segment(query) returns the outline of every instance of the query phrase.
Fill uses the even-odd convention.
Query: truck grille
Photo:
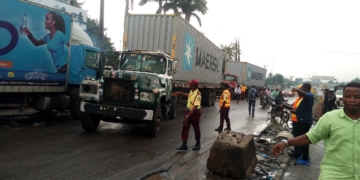
[[[122,103],[127,104],[131,104],[133,100],[134,96],[134,83],[133,81],[129,81],[118,79],[105,79],[104,83],[103,98],[105,101],[109,102]]]

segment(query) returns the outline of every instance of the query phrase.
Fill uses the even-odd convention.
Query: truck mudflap
[[[104,115],[110,117],[117,117],[133,119],[142,120],[146,120],[150,121],[153,120],[153,115],[154,111],[152,110],[128,108],[113,106],[97,104],[85,102],[81,102],[81,104],[80,108],[81,112],[92,114],[97,114]]]

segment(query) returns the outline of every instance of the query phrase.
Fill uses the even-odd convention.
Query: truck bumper
[[[151,121],[153,119],[153,115],[154,111],[152,110],[138,109],[130,108],[126,108],[114,106],[104,105],[91,103],[85,102],[81,102],[80,109],[81,112],[93,114],[98,114],[116,118],[116,117],[134,119],[143,120],[147,120]]]

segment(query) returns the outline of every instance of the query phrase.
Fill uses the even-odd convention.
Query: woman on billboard
[[[34,38],[31,32],[27,29],[25,29],[25,33],[26,33],[28,37],[35,46],[40,46],[46,44],[47,44],[47,48],[50,53],[58,73],[66,73],[68,56],[69,55],[65,54],[64,45],[70,46],[69,45],[69,38],[66,37],[65,28],[65,23],[63,17],[60,15],[58,15],[54,12],[50,12],[46,14],[45,23],[45,29],[49,30],[50,32],[49,34],[45,35],[42,39],[38,40]]]

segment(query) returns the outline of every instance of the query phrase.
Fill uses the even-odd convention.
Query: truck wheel
[[[80,105],[82,100],[79,96],[79,88],[72,88],[70,91],[70,112],[72,116],[76,119],[81,119],[81,116],[82,112],[80,110]]]
[[[152,121],[147,123],[147,125],[149,132],[150,136],[155,137],[156,137],[160,129],[161,121],[163,120],[161,107],[160,103],[157,108],[154,111],[153,117]]]
[[[85,113],[82,113],[81,119],[81,123],[84,130],[88,132],[95,132],[97,129],[99,125],[101,119],[101,115]]]
[[[202,95],[202,100],[201,105],[205,107],[209,107],[211,104],[211,96],[212,98],[211,93],[210,91],[205,91],[203,97]]]
[[[173,97],[171,97],[170,107],[169,116],[168,114],[169,119],[175,119],[177,116],[177,97],[175,96]]]
[[[217,92],[213,91],[211,99],[212,99],[211,103],[212,101],[211,106],[214,106],[216,101],[216,93]]]

